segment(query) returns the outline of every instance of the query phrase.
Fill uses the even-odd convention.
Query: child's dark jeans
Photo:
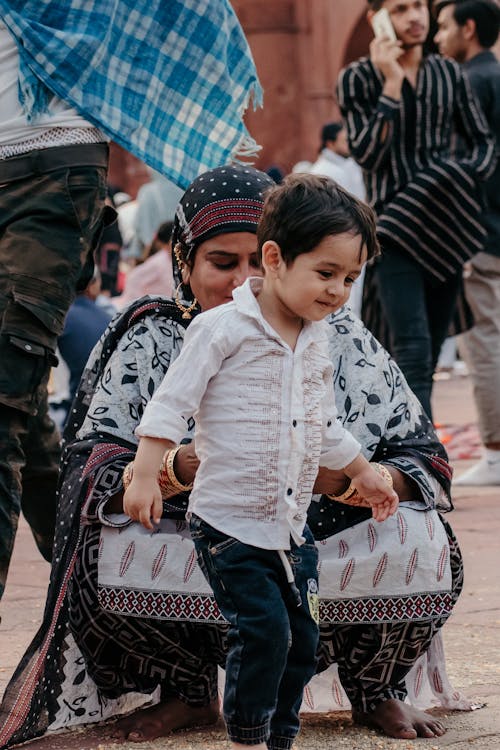
[[[286,552],[302,602],[298,607],[278,551],[262,549],[245,544],[216,530],[193,513],[190,526],[200,566],[211,586],[220,609],[230,624],[228,637],[229,653],[227,658],[224,703],[224,715],[230,741],[252,745],[265,742],[274,750],[291,748],[300,725],[298,716],[304,688],[315,672],[318,637],[317,552],[311,532],[306,526],[303,534],[307,540],[300,548],[292,542],[290,552]]]

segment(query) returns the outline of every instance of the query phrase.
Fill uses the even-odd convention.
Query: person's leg
[[[56,362],[55,355],[57,336],[61,333],[65,315],[74,297],[83,268],[90,264],[90,257],[102,224],[105,188],[105,167],[60,168],[56,171],[40,172],[35,153],[22,158],[22,163],[32,175],[3,184],[0,208],[0,433],[0,512],[3,533],[0,542],[0,596],[4,586],[17,525],[21,490],[21,477],[26,461],[24,450],[30,428],[47,393],[47,382],[50,366]],[[51,551],[47,548],[53,529],[46,527],[49,519],[54,517],[53,497],[48,499],[47,522],[40,521],[43,512],[37,512],[35,535],[42,534],[44,553],[47,557]],[[51,429],[42,410],[38,429],[47,436]],[[29,488],[25,499],[28,518],[35,518]],[[1,183],[3,165],[0,166]]]
[[[59,464],[61,452],[59,435],[54,423],[48,414],[47,398],[45,394],[37,414],[28,418],[28,429],[26,437],[23,441],[23,449],[26,461],[22,473],[22,486],[21,509],[31,529],[40,553],[49,562],[51,561],[56,511],[56,494],[59,471]]]
[[[70,629],[83,656],[86,669],[103,698],[115,699],[131,692],[149,694],[161,687],[161,703],[119,719],[113,727],[113,738],[135,742],[151,741],[179,729],[212,724],[216,721],[219,715],[217,675],[217,663],[222,660],[225,648],[224,627],[214,624],[176,621],[125,616],[101,609],[98,598],[98,553],[101,527],[95,525],[84,530],[68,590],[68,617]]]
[[[229,737],[234,746],[245,745],[263,746],[269,740],[271,720],[275,710],[279,687],[285,668],[291,635],[289,618],[283,592],[287,586],[284,568],[276,551],[259,549],[242,543],[217,531],[197,517],[192,517],[190,526],[200,566],[211,586],[220,609],[229,624],[224,701],[224,716]]]
[[[295,584],[300,594],[300,606],[289,596],[286,602],[289,615],[291,632],[291,642],[285,670],[279,688],[277,706],[271,721],[271,735],[268,742],[268,750],[287,750],[291,748],[300,726],[299,713],[303,697],[304,688],[315,673],[317,648],[319,636],[318,622],[319,610],[318,587],[318,553],[311,532],[306,528],[303,533],[307,541],[300,547],[293,545],[289,558],[294,576]]]
[[[473,312],[475,326],[460,337],[460,345],[467,363],[472,381],[481,437],[485,448],[484,455],[480,461],[455,480],[455,485],[500,485],[500,257],[479,252],[470,262],[471,272],[464,282],[467,300]]]
[[[320,630],[319,671],[326,669],[331,663],[338,662],[340,680],[352,705],[353,718],[356,722],[376,727],[389,736],[402,739],[441,736],[446,730],[440,721],[406,703],[407,692],[405,684],[406,676],[418,659],[428,648],[435,635],[447,620],[447,615],[435,620],[430,620],[414,623],[398,622],[381,625],[321,625]],[[453,607],[463,589],[463,560],[457,540],[449,524],[441,518],[448,538],[452,579],[451,591]]]
[[[430,335],[431,335],[432,369],[433,374],[437,364],[443,343],[447,337],[456,307],[458,295],[461,288],[461,280],[459,275],[455,275],[443,283],[438,283],[434,280],[427,277],[425,281],[426,302]]]
[[[377,283],[381,306],[389,326],[391,341],[391,352],[413,391],[420,401],[427,415],[431,417],[431,407],[430,400],[433,370],[432,365],[431,337],[428,322],[425,289],[425,278],[422,268],[411,258],[393,248],[386,248],[383,252],[382,256],[376,268]]]
[[[21,472],[24,461],[24,456],[21,445],[21,437],[26,434],[28,415],[7,407],[0,402],[0,597],[3,595],[16,534],[21,504]]]
[[[389,736],[404,739],[441,736],[446,731],[441,722],[430,715],[404,703],[406,696],[405,678],[414,663],[428,647],[436,631],[436,624],[431,621],[421,623],[389,623],[378,625],[333,626],[331,635],[341,683],[351,703],[353,720],[357,723],[376,727]]]

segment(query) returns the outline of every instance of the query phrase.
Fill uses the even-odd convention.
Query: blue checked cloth
[[[201,172],[242,156],[252,156],[258,148],[243,124],[243,114],[250,100],[260,106],[262,93],[249,47],[235,14],[227,0],[0,0],[0,16],[17,41],[20,54],[20,99],[30,120],[46,109],[52,92],[71,104],[88,120],[98,126],[112,139],[184,188]]]

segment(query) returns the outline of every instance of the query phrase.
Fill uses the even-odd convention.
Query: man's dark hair
[[[325,237],[345,233],[360,237],[360,257],[364,246],[369,259],[379,254],[380,250],[376,235],[375,214],[369,206],[356,198],[327,177],[305,174],[293,174],[286,177],[281,185],[271,188],[266,194],[263,210],[257,229],[258,253],[261,259],[263,243],[273,240],[279,245],[282,256],[288,267],[299,255],[313,251]]]
[[[371,9],[376,11],[378,10],[382,7],[384,0],[368,0],[368,4],[370,8]]]
[[[162,223],[157,229],[155,237],[163,243],[166,244],[171,240],[172,233],[174,222],[171,220]]]
[[[460,26],[464,26],[468,19],[472,19],[475,23],[477,36],[479,44],[485,48],[491,48],[497,41],[500,29],[500,7],[492,0],[435,0],[433,7],[436,17],[445,6],[454,5],[454,11],[453,16],[456,23]]]
[[[327,123],[322,127],[321,134],[321,143],[320,152],[326,145],[327,141],[331,141],[335,142],[339,134],[343,129],[343,123],[336,121]]]

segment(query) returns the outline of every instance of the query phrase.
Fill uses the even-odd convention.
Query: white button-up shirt
[[[215,528],[248,544],[267,549],[290,549],[290,535],[298,545],[303,542],[302,533],[319,465],[340,470],[360,453],[360,444],[338,423],[333,394],[333,369],[328,353],[326,322],[305,322],[293,351],[263,317],[255,295],[261,287],[262,279],[252,278],[233,292],[234,301],[200,314],[188,328],[181,353],[146,407],[136,434],[179,442],[185,436],[188,420],[193,416],[196,423],[196,452],[200,462],[190,499],[189,512],[195,513]]]

